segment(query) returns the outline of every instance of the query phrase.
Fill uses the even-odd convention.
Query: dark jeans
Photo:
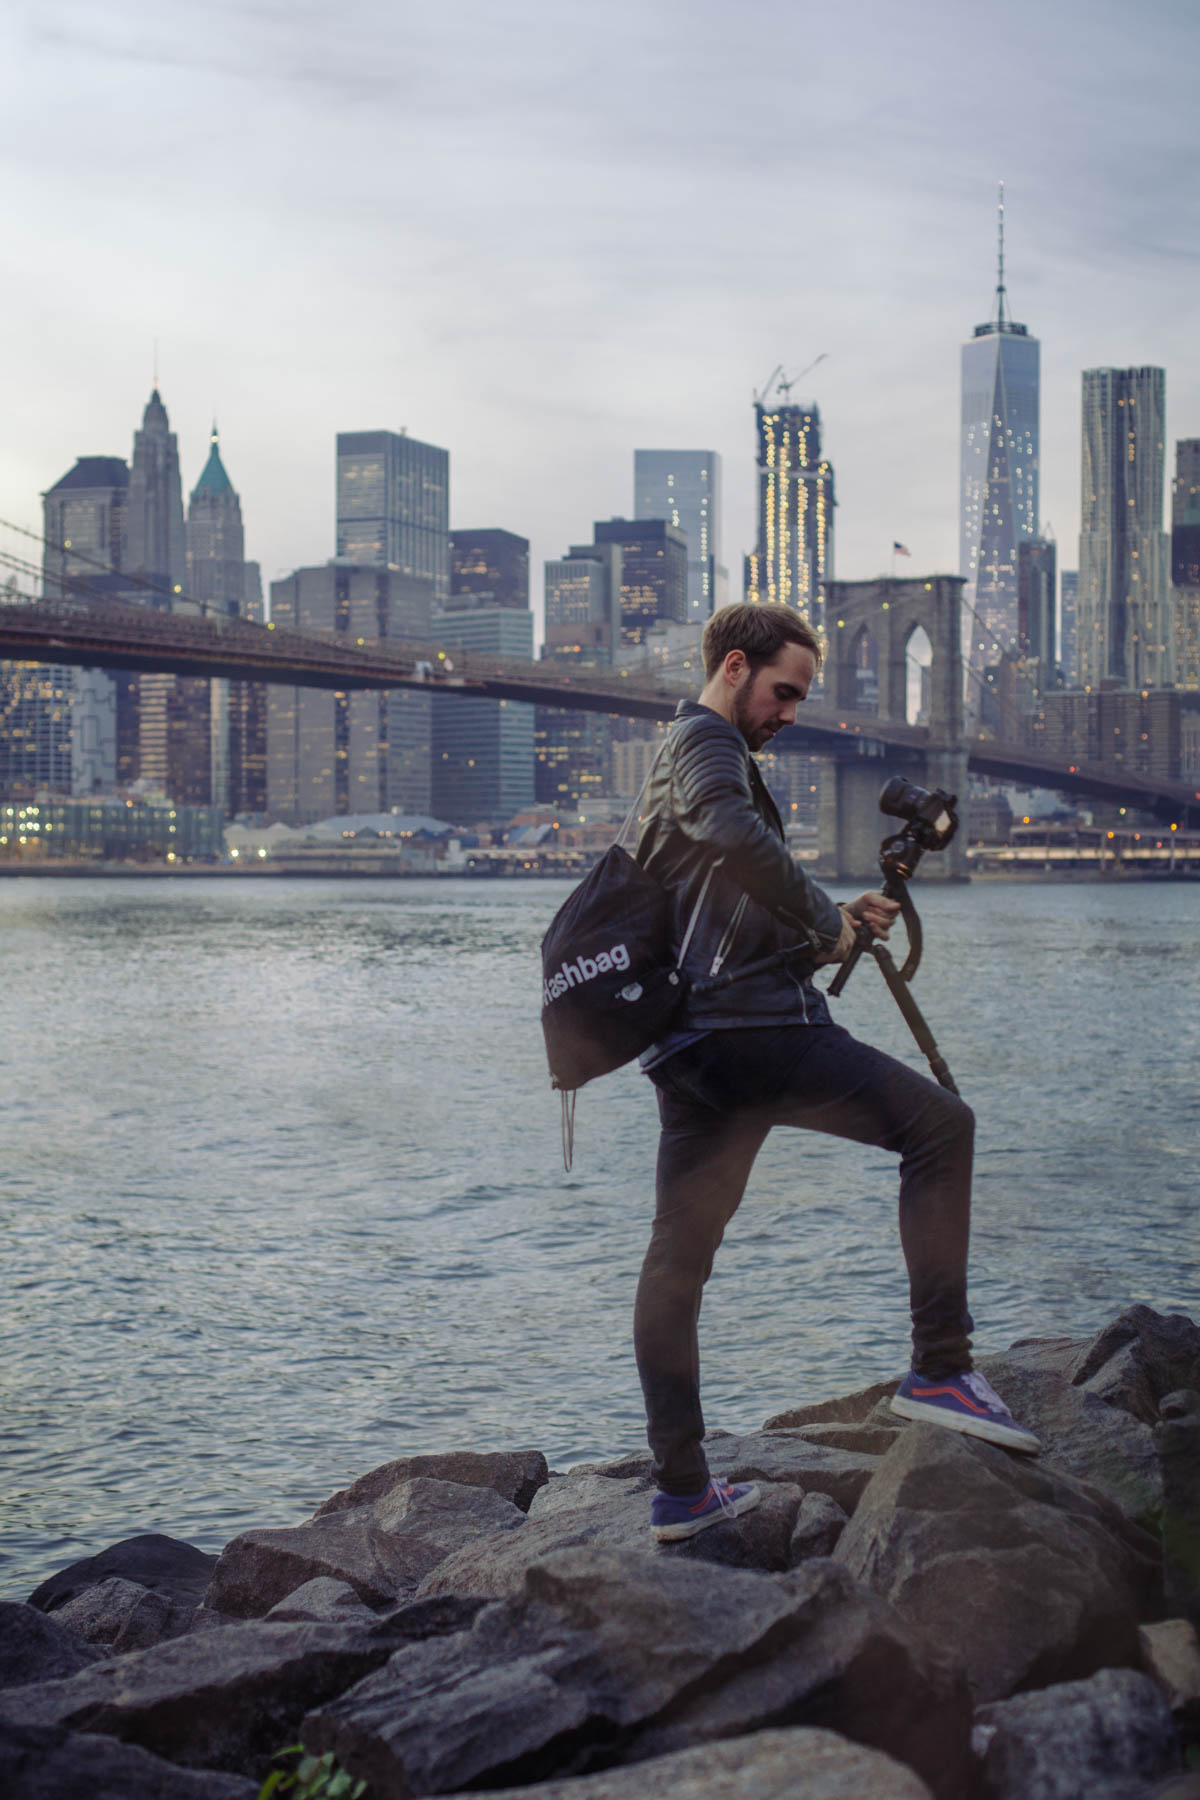
[[[708,1478],[699,1387],[698,1320],[703,1289],[722,1236],[742,1197],[756,1154],[773,1125],[798,1126],[900,1153],[899,1228],[909,1277],[914,1369],[932,1378],[971,1368],[966,1284],[974,1115],[966,1104],[927,1078],[854,1038],[841,1027],[829,1025],[715,1031],[653,1069],[661,1119],[655,1220],[637,1291],[633,1337],[658,1485],[667,1492],[690,1495],[705,1486]]]

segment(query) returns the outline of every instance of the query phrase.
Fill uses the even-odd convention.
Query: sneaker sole
[[[890,1410],[902,1418],[931,1424],[988,1441],[1005,1448],[1029,1455],[1039,1455],[1041,1447],[1039,1440],[1033,1435],[1018,1428],[1013,1429],[986,1419],[975,1419],[897,1396],[890,1403]]]
[[[755,1486],[729,1509],[718,1508],[694,1520],[651,1528],[651,1535],[658,1542],[680,1541],[694,1536],[711,1526],[754,1509],[760,1504],[761,1496],[759,1489]]]

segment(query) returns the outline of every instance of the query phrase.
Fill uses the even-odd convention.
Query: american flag
[[[911,552],[906,546],[898,541],[893,541],[892,550],[893,554],[902,555],[906,557],[911,557]]]

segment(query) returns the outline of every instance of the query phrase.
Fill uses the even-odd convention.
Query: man
[[[683,1538],[758,1504],[758,1488],[710,1480],[703,1444],[697,1325],[703,1288],[725,1228],[742,1197],[755,1156],[773,1125],[803,1127],[900,1153],[900,1235],[909,1275],[913,1365],[891,1405],[898,1412],[1034,1454],[1039,1447],[972,1366],[966,1274],[974,1119],[969,1107],[942,1087],[837,1027],[811,977],[814,967],[846,959],[860,923],[884,938],[900,908],[877,891],[838,907],[787,853],[781,820],[751,755],[794,719],[821,662],[820,641],[796,611],[780,606],[741,604],[720,609],[704,629],[705,684],[698,702],[682,702],[644,799],[637,858],[672,894],[675,944],[681,947],[689,994],[681,1023],[641,1059],[658,1092],[661,1123],[655,1223],[637,1291],[634,1336],[658,1491],[651,1502],[651,1532],[661,1541]]]

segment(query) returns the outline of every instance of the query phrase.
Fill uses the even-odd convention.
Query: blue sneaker
[[[1038,1439],[1016,1423],[1000,1397],[981,1374],[971,1371],[939,1378],[925,1378],[911,1370],[901,1383],[891,1402],[891,1411],[906,1419],[922,1421],[981,1438],[1009,1449],[1036,1455],[1041,1447]]]
[[[711,1478],[708,1485],[698,1493],[690,1496],[673,1496],[661,1491],[657,1492],[651,1502],[651,1535],[657,1541],[673,1541],[689,1538],[726,1518],[732,1518],[759,1506],[761,1495],[756,1483],[730,1484]]]

